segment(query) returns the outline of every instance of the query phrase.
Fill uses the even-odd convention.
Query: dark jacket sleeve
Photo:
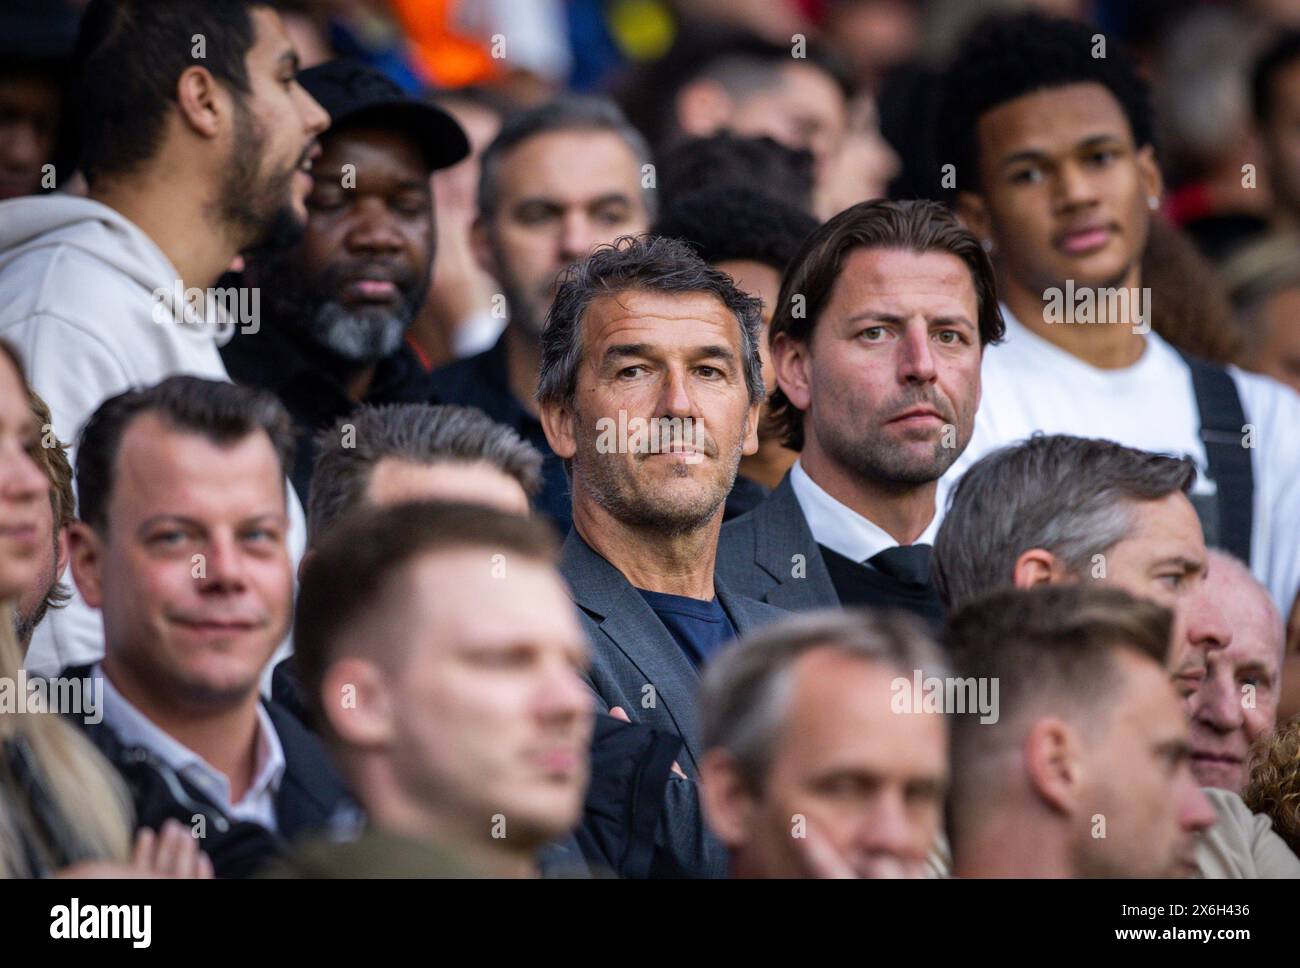
[[[696,782],[674,775],[671,764],[681,755],[682,740],[671,733],[638,723],[627,723],[605,715],[597,715],[592,743],[591,776],[582,819],[574,835],[579,847],[592,869],[609,871],[622,878],[673,877],[720,877],[726,874],[726,851],[705,827]]]
[[[597,714],[591,747],[591,774],[583,815],[574,837],[592,868],[605,869],[623,878],[644,878],[650,876],[656,849],[656,835],[665,805],[665,791],[672,765],[682,746],[678,737],[642,724],[626,723],[604,714]]]

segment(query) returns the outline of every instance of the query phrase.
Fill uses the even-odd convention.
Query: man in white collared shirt
[[[266,391],[192,377],[172,377],[159,385],[111,397],[93,414],[83,434],[77,469],[80,519],[70,529],[72,574],[87,603],[103,613],[106,655],[100,663],[66,671],[68,678],[103,677],[103,723],[86,727],[92,740],[126,776],[141,826],[155,826],[169,816],[180,820],[202,837],[219,877],[259,869],[283,843],[324,825],[343,801],[342,785],[317,741],[290,713],[260,699],[259,677],[291,622],[293,571],[287,545],[288,516],[285,472],[291,461],[293,430],[286,410]]]
[[[269,715],[259,703],[257,710],[257,742],[253,777],[239,801],[232,801],[230,780],[199,755],[165,732],[117,691],[99,663],[93,667],[92,677],[103,677],[103,722],[117,733],[119,739],[127,745],[149,749],[178,774],[197,787],[232,818],[250,821],[272,830],[277,829],[274,799],[279,790],[285,767],[284,751]]]
[[[996,302],[992,269],[978,241],[943,208],[930,202],[868,202],[843,211],[812,235],[786,275],[769,336],[778,385],[770,406],[773,419],[781,424],[786,445],[802,453],[785,480],[758,508],[723,527],[718,567],[720,574],[744,594],[785,608],[802,609],[842,604],[903,607],[939,624],[943,614],[929,577],[929,545],[936,529],[936,483],[969,442],[980,395],[980,367],[984,345],[1001,337],[1003,326]]]

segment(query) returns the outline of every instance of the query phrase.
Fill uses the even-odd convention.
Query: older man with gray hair
[[[1196,475],[1192,460],[1150,453],[1105,440],[1061,435],[1037,435],[987,454],[968,469],[950,495],[948,510],[935,542],[935,579],[944,606],[952,612],[992,591],[1056,583],[1099,583],[1112,585],[1171,609],[1175,620],[1167,664],[1188,716],[1197,719],[1214,692],[1206,689],[1209,661],[1230,646],[1234,631],[1210,588],[1210,561],[1199,519],[1188,496]],[[1271,830],[1268,818],[1250,813],[1237,794],[1216,789],[1206,791],[1220,821],[1200,841],[1197,858],[1203,875],[1210,877],[1300,876],[1300,861]]]
[[[1026,588],[1040,583],[1091,580],[1111,583],[1170,608],[1175,615],[1174,643],[1169,662],[1183,696],[1193,695],[1204,676],[1206,653],[1227,647],[1232,631],[1206,590],[1208,562],[1201,524],[1189,496],[1197,472],[1191,460],[1148,453],[1105,440],[1058,435],[1036,435],[1023,442],[994,451],[972,466],[953,489],[947,514],[935,540],[934,578],[945,606],[951,612],[990,591],[1011,586]]]
[[[1192,768],[1201,784],[1242,793],[1248,779],[1248,762],[1251,745],[1269,735],[1275,729],[1282,676],[1281,671],[1285,641],[1283,620],[1268,591],[1240,560],[1223,551],[1211,550],[1207,591],[1219,607],[1233,633],[1228,647],[1208,653],[1205,679],[1199,687],[1191,721]]]
[[[927,875],[926,860],[940,832],[948,777],[948,727],[942,703],[933,708],[911,695],[916,684],[947,680],[944,660],[918,620],[905,614],[854,609],[808,612],[771,625],[718,658],[703,678],[700,701],[704,753],[701,769],[704,804],[710,825],[730,849],[732,874],[739,877],[919,877]]]

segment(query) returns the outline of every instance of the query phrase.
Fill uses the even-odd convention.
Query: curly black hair
[[[672,208],[677,196],[716,186],[745,185],[805,211],[811,211],[814,179],[814,159],[809,151],[787,147],[767,136],[743,137],[723,130],[712,135],[687,139],[670,148],[659,160],[659,196],[661,207]]]
[[[1099,83],[1108,89],[1124,110],[1137,147],[1154,144],[1151,95],[1127,53],[1106,38],[1103,56],[1093,56],[1103,36],[1097,27],[1031,12],[1009,16],[993,16],[982,21],[969,33],[942,79],[939,98],[938,146],[940,162],[954,164],[957,191],[977,191],[979,166],[977,128],[980,117],[996,107],[1029,93],[1079,83]]]
[[[689,193],[676,198],[652,228],[652,234],[683,240],[691,245],[704,261],[712,265],[729,260],[757,261],[783,274],[805,239],[819,226],[817,219],[803,211],[761,192],[741,186],[721,185]]]

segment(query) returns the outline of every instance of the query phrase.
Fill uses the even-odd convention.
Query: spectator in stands
[[[1196,837],[1215,823],[1215,813],[1192,775],[1187,722],[1165,668],[1172,624],[1169,610],[1114,589],[1048,585],[1027,591],[1004,591],[973,602],[952,617],[945,640],[959,677],[998,684],[998,715],[994,721],[977,709],[951,710],[953,775],[949,806],[949,833],[957,877],[1188,877],[1197,874]]]
[[[568,485],[561,461],[551,450],[540,422],[536,395],[541,346],[540,335],[563,268],[585,257],[594,246],[646,230],[654,214],[653,180],[643,168],[650,163],[648,146],[612,103],[600,98],[566,97],[514,115],[485,151],[481,163],[477,217],[471,233],[479,263],[500,283],[510,322],[493,348],[434,372],[435,390],[441,402],[478,407],[496,421],[510,426],[545,455],[543,486],[537,509],[565,531],[571,522]]]
[[[941,830],[948,771],[947,726],[943,711],[899,706],[900,680],[911,691],[915,676],[944,678],[946,663],[919,623],[898,614],[853,610],[809,613],[767,627],[721,656],[707,671],[701,686],[702,782],[708,822],[730,849],[733,877],[921,877],[928,871],[925,862]]]
[[[252,874],[290,841],[323,826],[346,799],[343,786],[316,739],[286,710],[259,697],[259,678],[292,618],[293,572],[287,546],[287,468],[292,459],[292,425],[284,408],[267,392],[186,375],[112,397],[95,412],[82,435],[76,461],[80,518],[69,535],[73,574],[87,604],[104,612],[105,652],[103,662],[67,669],[64,678],[103,683],[102,721],[84,724],[90,738],[128,781],[140,826],[157,827],[170,817],[200,831],[218,876]]]
[[[404,839],[418,859],[439,844],[456,858],[420,872],[426,876],[470,871],[493,876],[535,876],[539,849],[570,832],[579,820],[587,778],[593,706],[581,676],[587,666],[587,645],[554,564],[555,539],[545,523],[470,505],[409,504],[375,510],[359,510],[319,542],[305,567],[295,627],[295,655],[315,716],[366,811],[371,831],[340,862],[345,873],[366,876],[395,872],[365,867],[376,837]]]

